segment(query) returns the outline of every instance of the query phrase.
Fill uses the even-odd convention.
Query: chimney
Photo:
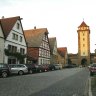
[[[34,26],[34,29],[36,29],[36,26]]]
[[[4,19],[4,16],[0,17],[3,19]]]

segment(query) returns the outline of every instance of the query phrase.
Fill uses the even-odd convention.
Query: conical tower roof
[[[90,27],[83,21],[79,27]]]

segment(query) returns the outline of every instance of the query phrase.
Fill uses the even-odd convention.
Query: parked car
[[[2,76],[4,78],[8,76],[9,74],[10,76],[10,68],[8,64],[0,64],[0,76]]]
[[[62,69],[62,64],[54,64],[56,70],[58,70]]]
[[[55,65],[53,64],[49,64],[49,70],[52,70],[50,71],[55,70]]]
[[[96,64],[92,64],[92,66],[91,64],[89,68],[90,74],[90,76],[94,76],[92,75],[96,74]]]
[[[26,65],[24,64],[11,64],[9,65],[11,69],[11,74],[15,74],[22,75],[28,73],[28,69]]]
[[[50,71],[49,70],[49,64],[42,64],[41,66],[40,64],[42,72]]]
[[[79,67],[75,64],[66,64],[65,63],[64,68],[72,68]]]
[[[35,73],[39,71],[39,66],[36,64],[26,64],[26,65],[28,69],[28,73],[33,74],[31,73]]]

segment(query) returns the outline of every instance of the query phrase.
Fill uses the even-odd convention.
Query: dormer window
[[[17,23],[17,29],[20,29],[20,25],[21,24]]]

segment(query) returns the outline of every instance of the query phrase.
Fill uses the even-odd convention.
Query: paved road
[[[86,92],[86,85],[87,85],[86,83],[88,79],[89,75],[88,71],[86,69],[82,68],[74,68],[70,69],[67,69],[55,71],[47,72],[38,74],[34,74],[19,76],[15,76],[7,78],[0,78],[0,96],[86,96],[84,95]]]

